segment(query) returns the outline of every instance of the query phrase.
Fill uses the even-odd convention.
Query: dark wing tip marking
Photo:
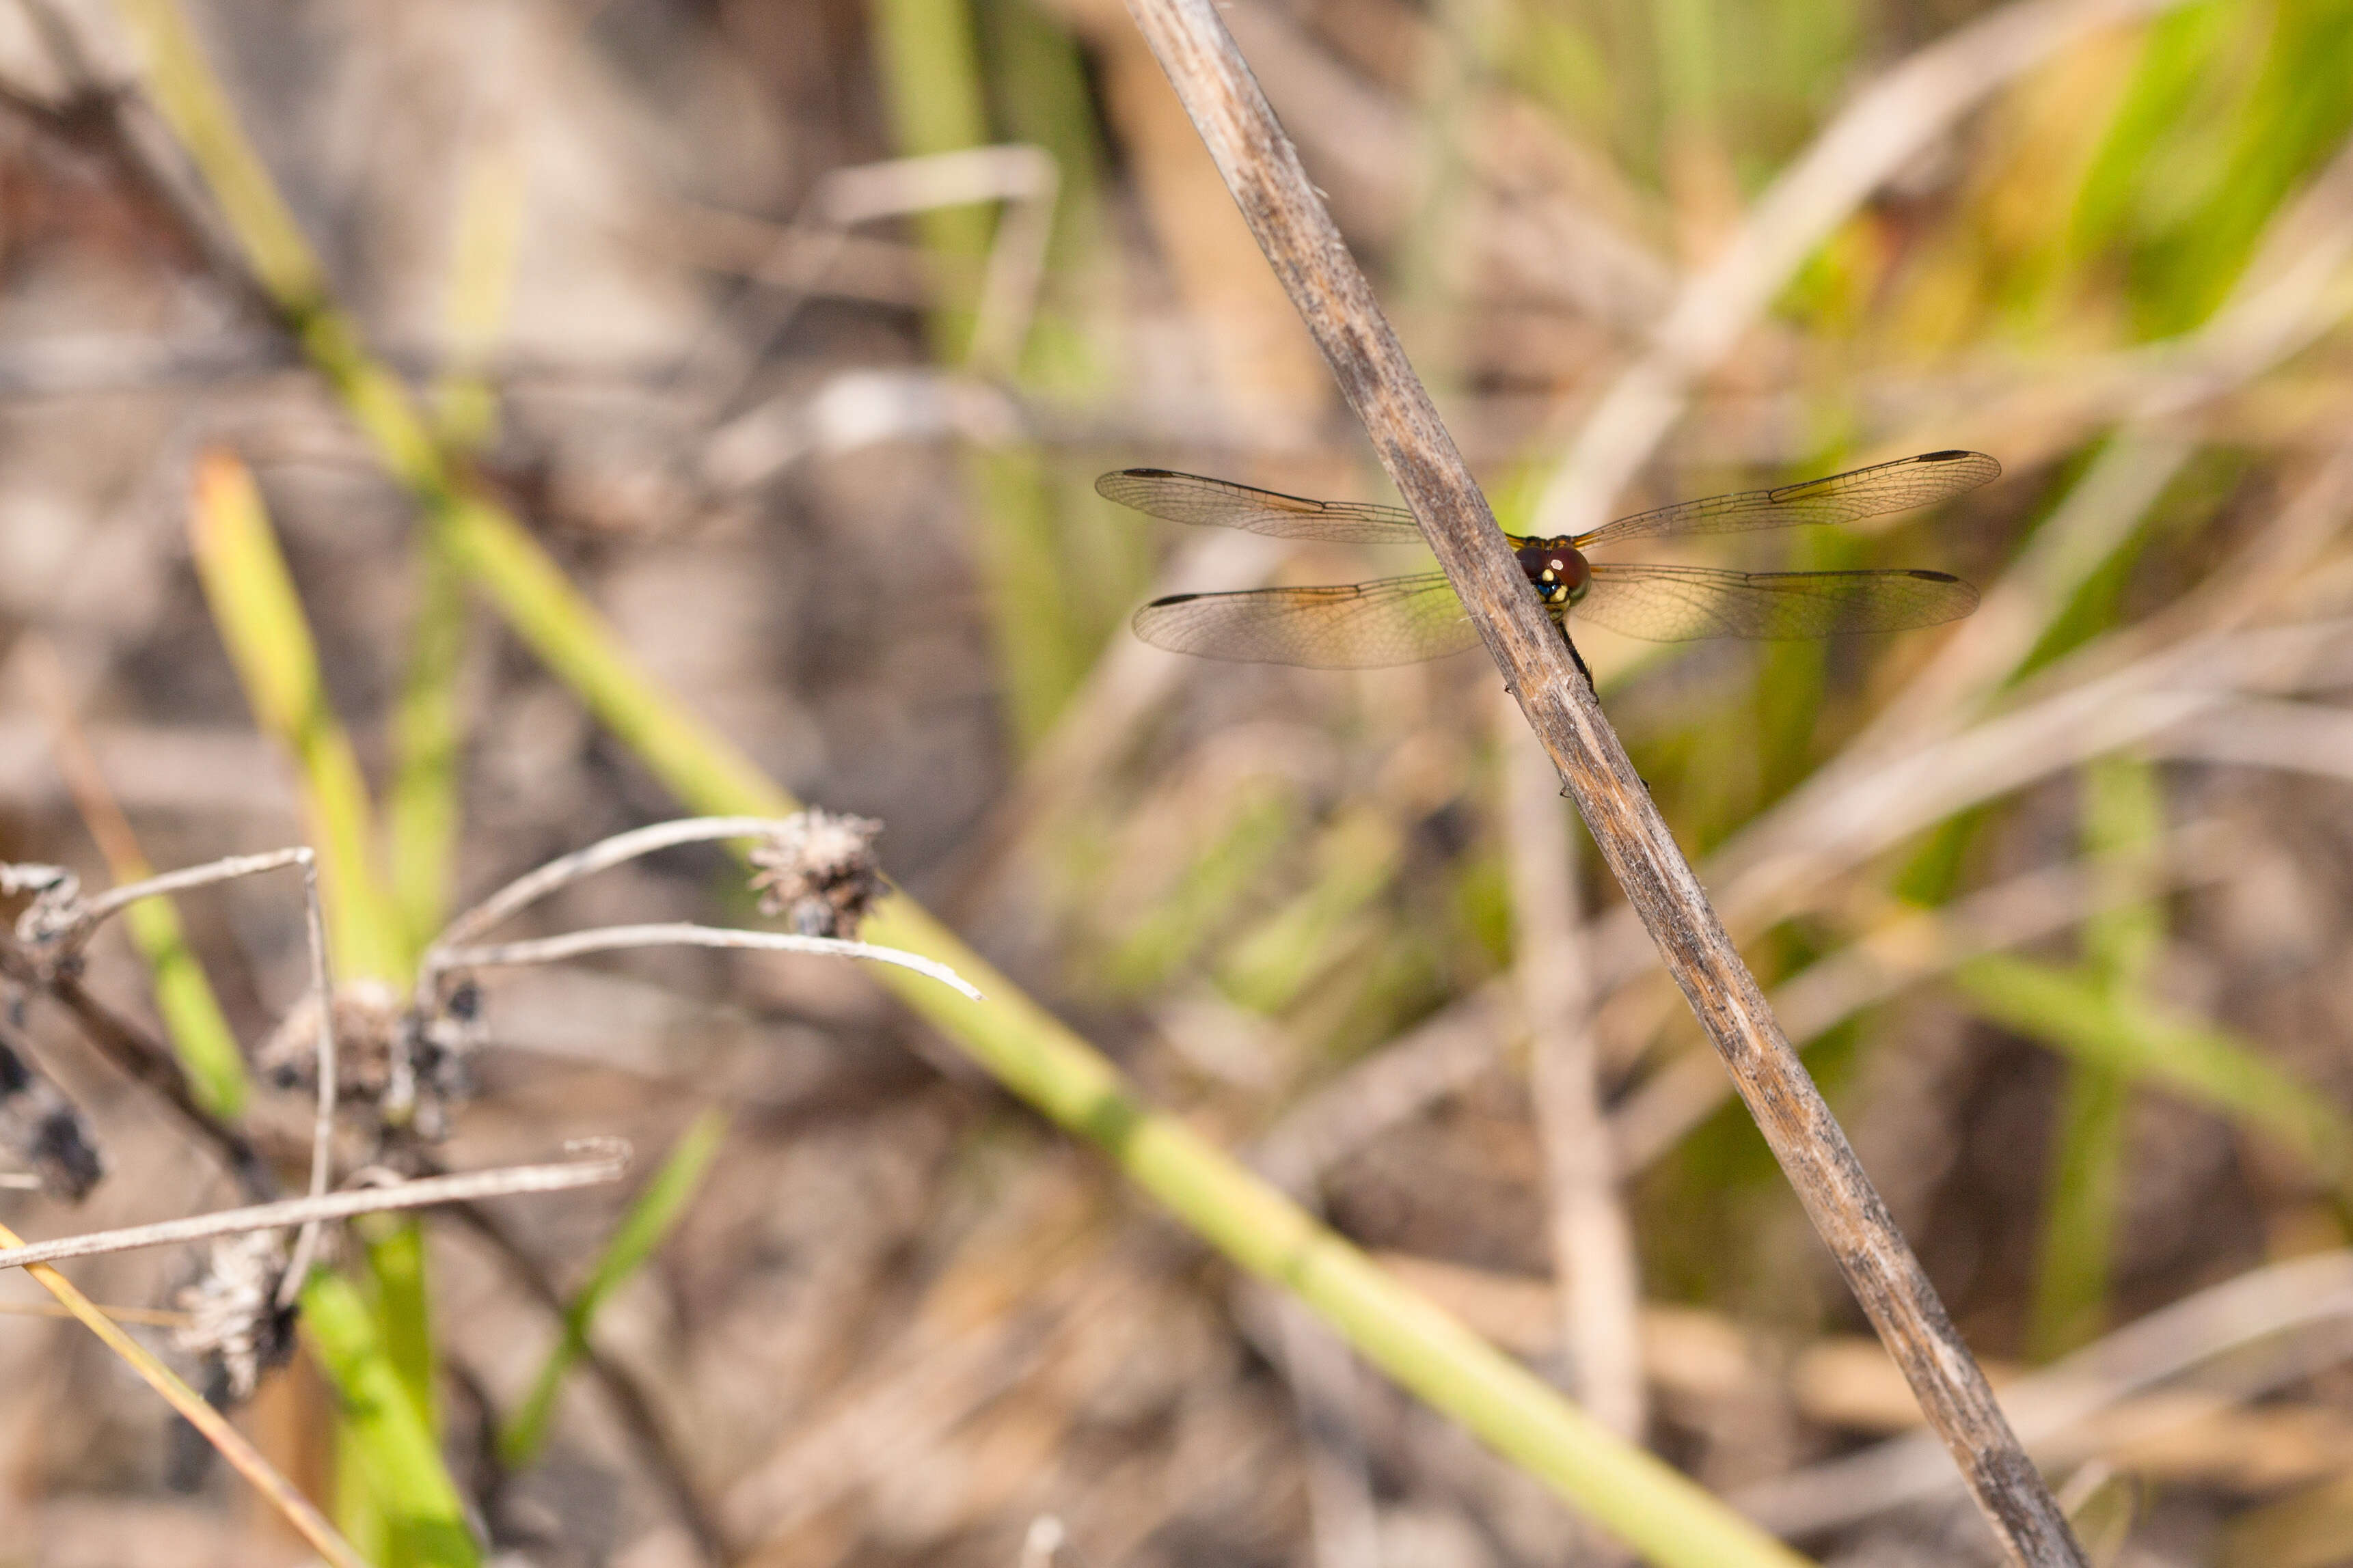
[[[1145,610],[1185,603],[1206,596],[1205,595],[1189,593],[1165,596],[1150,602],[1142,608]]]
[[[1968,449],[1955,448],[1920,454],[1908,461],[1924,464],[1964,463],[1982,471],[1984,477],[1975,481],[1969,488],[1974,488],[2001,477],[2005,469],[2000,462],[1990,455]]]

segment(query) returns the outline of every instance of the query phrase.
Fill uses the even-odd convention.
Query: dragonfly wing
[[[1155,517],[1189,524],[1230,527],[1273,537],[1343,542],[1419,542],[1422,536],[1411,514],[1404,509],[1370,503],[1328,502],[1282,494],[1217,479],[1155,468],[1130,468],[1105,474],[1095,482],[1098,493],[1117,503]]]
[[[1799,640],[1852,633],[1889,632],[1941,624],[1968,616],[1978,605],[1977,590],[1957,578],[1932,571],[1892,570],[1805,573],[1747,573],[1666,564],[1596,565],[1588,591],[1571,614],[1614,631],[1646,640],[1668,642],[1726,637],[1757,640]]]
[[[1630,539],[1725,532],[1848,521],[1925,506],[1983,485],[2001,474],[2000,462],[1983,453],[1950,450],[1918,455],[1798,484],[1696,500],[1616,520],[1573,542],[1582,551]]]
[[[1133,619],[1134,630],[1146,642],[1172,651],[1229,660],[1264,662],[1324,668],[1371,668],[1416,662],[1461,651],[1477,643],[1477,634],[1442,574],[1426,574],[1346,585],[1279,588],[1173,596],[1145,605]]]

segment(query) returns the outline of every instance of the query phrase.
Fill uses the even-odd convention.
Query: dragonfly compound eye
[[[1514,552],[1524,572],[1548,605],[1571,605],[1582,600],[1590,583],[1591,570],[1583,554],[1569,546],[1565,539],[1532,541]]]

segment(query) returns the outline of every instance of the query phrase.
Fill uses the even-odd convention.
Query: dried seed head
[[[758,870],[750,884],[760,894],[763,915],[784,915],[794,931],[804,935],[852,939],[872,902],[886,890],[871,846],[883,826],[880,821],[810,809],[786,820],[768,840],[751,853]]]
[[[336,1050],[336,1086],[338,1101],[381,1104],[392,1091],[396,1072],[394,1063],[401,1011],[399,994],[379,980],[357,980],[336,986],[332,1021]],[[316,1086],[319,1021],[317,995],[310,993],[288,1013],[256,1052],[255,1066],[269,1083],[281,1089],[311,1089]]]
[[[32,900],[15,922],[15,934],[43,967],[44,972],[79,970],[79,943],[69,941],[80,930],[85,910],[79,878],[65,868],[36,863],[0,863],[0,894],[32,893]]]
[[[212,1245],[209,1268],[200,1279],[176,1293],[175,1303],[191,1316],[191,1322],[173,1331],[174,1343],[183,1352],[205,1358],[224,1371],[231,1399],[240,1402],[252,1394],[262,1372],[286,1359],[292,1348],[292,1313],[276,1309],[274,1299],[288,1261],[282,1232],[259,1231],[217,1239]]]
[[[0,1040],[0,1147],[39,1178],[43,1193],[77,1202],[85,1195],[103,1175],[103,1164],[79,1112],[60,1090],[5,1042]]]
[[[337,1103],[373,1109],[380,1135],[396,1130],[435,1142],[447,1133],[448,1103],[467,1096],[471,1084],[465,1062],[480,1027],[463,1015],[473,1003],[452,1001],[440,1016],[423,1019],[405,1006],[403,996],[379,981],[354,981],[337,987],[333,1024],[337,1052]],[[318,1015],[315,998],[306,996],[277,1026],[256,1054],[255,1067],[274,1087],[288,1090],[314,1090],[317,1081]]]

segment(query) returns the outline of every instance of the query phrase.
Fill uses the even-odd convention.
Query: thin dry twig
[[[421,973],[427,982],[451,971],[557,962],[588,953],[630,948],[668,945],[800,952],[860,959],[905,967],[944,984],[976,1001],[983,994],[945,964],[901,950],[839,939],[703,926],[684,921],[599,928],[552,937],[475,947],[437,948]]]
[[[0,1248],[0,1268],[18,1267],[299,1225],[311,1231],[329,1221],[373,1213],[581,1187],[616,1181],[628,1170],[630,1155],[628,1143],[617,1139],[592,1140],[583,1156],[562,1163],[514,1167],[414,1180],[216,1212],[181,1219]]]
[[[486,931],[565,886],[642,856],[685,844],[733,838],[760,839],[776,834],[783,819],[756,816],[704,816],[669,820],[617,834],[546,862],[512,881],[448,922],[423,961],[429,964],[435,952],[476,942]]]
[[[1503,764],[1514,935],[1514,975],[1532,1038],[1530,1081],[1546,1172],[1548,1216],[1570,1384],[1584,1405],[1620,1436],[1640,1443],[1647,1422],[1640,1352],[1640,1278],[1603,1109],[1577,876],[1577,850],[1550,762],[1514,710],[1506,714]]]
[[[2255,1269],[2148,1314],[2009,1387],[2004,1400],[2023,1439],[2057,1458],[2063,1437],[2083,1431],[2094,1416],[2226,1352],[2261,1340],[2353,1316],[2353,1255],[2339,1250]],[[1733,1500],[1743,1510],[1789,1534],[1833,1529],[1894,1507],[1934,1497],[1948,1488],[1953,1477],[1931,1441],[1913,1435],[1751,1487]],[[2316,1370],[2314,1356],[2284,1356],[2268,1362],[2259,1373],[2268,1382],[2284,1382]],[[2339,1340],[2319,1346],[2315,1354],[2327,1362],[2341,1360],[2348,1347]]]
[[[1971,1492],[2008,1552],[2020,1563],[2084,1565],[2084,1558],[2042,1479],[2010,1433],[1991,1391],[1830,1111],[1778,1027],[1557,631],[1542,613],[1461,458],[1210,0],[1129,0],[1129,9],[1177,91],[1261,247],[1310,329],[1488,647],[1566,781],[1603,853],[1735,1079],[1815,1225],[1969,1481]]]
[[[808,952],[890,963],[914,970],[979,1001],[980,993],[946,966],[912,952],[831,937],[708,927],[683,921],[611,927],[501,944],[473,945],[482,933],[566,885],[643,855],[690,843],[742,838],[775,843],[798,838],[792,830],[811,814],[794,818],[735,816],[686,818],[651,825],[608,837],[537,867],[451,921],[419,961],[417,1006],[428,1009],[442,975],[462,969],[548,963],[597,952],[640,946],[680,945]]]
[[[186,1311],[171,1309],[141,1308],[117,1305],[99,1305],[95,1309],[117,1322],[150,1327],[179,1328],[188,1324],[192,1315]],[[0,1300],[0,1315],[77,1319],[79,1315],[58,1300],[23,1302]]]

